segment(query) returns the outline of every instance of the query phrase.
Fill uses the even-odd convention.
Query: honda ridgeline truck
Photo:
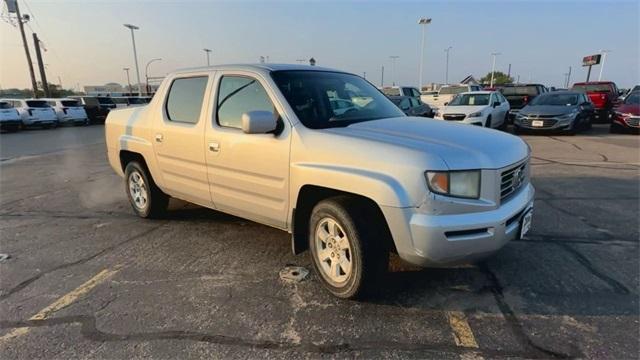
[[[498,131],[423,118],[408,117],[377,89],[361,77],[340,71],[299,65],[260,64],[210,67],[176,72],[167,77],[148,106],[111,110],[106,121],[106,141],[110,166],[125,179],[125,190],[135,213],[146,219],[164,215],[170,196],[284,230],[292,234],[292,249],[297,254],[309,249],[317,276],[330,292],[341,298],[355,298],[376,286],[376,279],[386,268],[391,250],[410,263],[426,267],[469,262],[494,253],[509,241],[523,236],[531,226],[534,189],[529,180],[529,147],[520,138]],[[332,100],[351,100],[354,108],[336,115],[331,106]]]

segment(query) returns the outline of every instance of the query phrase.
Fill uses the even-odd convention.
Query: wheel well
[[[120,161],[123,172],[124,171],[128,163],[132,161],[137,161],[141,163],[142,165],[146,167],[146,163],[143,156],[141,154],[125,150],[121,150],[119,155],[120,157]]]
[[[395,251],[395,247],[387,224],[383,214],[377,203],[371,199],[367,197],[353,193],[312,185],[305,185],[300,190],[292,216],[292,249],[294,254],[299,254],[308,249],[308,243],[307,238],[309,231],[309,221],[313,208],[321,201],[330,198],[340,196],[348,196],[368,210],[367,215],[373,221],[383,225],[384,229],[390,235],[386,237],[391,244],[386,244],[387,248]]]

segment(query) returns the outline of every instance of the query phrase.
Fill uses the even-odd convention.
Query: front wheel
[[[485,127],[490,128],[491,128],[491,115],[489,115],[485,123]]]
[[[156,185],[151,176],[144,165],[134,161],[128,163],[125,169],[125,178],[126,192],[131,205],[135,213],[142,218],[158,218],[164,215],[168,206],[169,196],[163,193]]]
[[[371,211],[357,201],[348,197],[336,197],[322,201],[315,206],[311,215],[309,231],[309,246],[314,269],[324,286],[334,295],[339,298],[350,299],[361,297],[376,283],[376,278],[380,277],[388,265],[388,252],[385,240],[381,235],[386,232],[377,229],[378,219],[374,219]]]

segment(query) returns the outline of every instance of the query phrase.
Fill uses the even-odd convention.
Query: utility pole
[[[126,73],[128,86],[129,92],[130,95],[132,93],[132,89],[130,80],[129,71],[131,69],[127,68],[123,68],[123,69]]]
[[[205,51],[207,60],[207,66],[210,66],[210,54],[212,51],[211,49],[205,48],[202,50]]]
[[[570,65],[569,67],[569,71],[568,71],[566,87],[568,90],[570,83],[570,79],[572,71],[572,67]]]
[[[39,38],[36,33],[32,33],[35,49],[36,56],[38,64],[42,84],[43,91],[46,99],[51,97],[51,93],[50,93],[43,61],[41,53],[40,44]]]
[[[381,88],[384,87],[384,65],[382,65],[381,70],[381,82],[380,86]]]
[[[496,61],[496,56],[501,54],[497,52],[495,52],[491,54],[493,58],[493,61],[491,74],[490,87],[493,88],[494,82],[495,65]]]
[[[602,62],[600,66],[600,71],[598,79],[598,81],[601,81],[604,67],[607,54],[612,51],[610,50],[601,50],[602,58]]]
[[[422,38],[421,51],[419,71],[419,86],[420,90],[422,89],[423,79],[423,68],[424,58],[425,38],[426,26],[431,23],[432,19],[430,18],[421,18],[418,22],[419,25],[422,26]],[[392,68],[392,72],[395,74],[394,65]],[[393,79],[394,83],[395,86],[395,79]]]
[[[366,72],[367,71],[363,72],[363,77],[366,81]]]
[[[34,71],[32,62],[24,29],[24,23],[29,19],[28,15],[25,15],[24,22],[22,17],[20,11],[17,0],[15,0],[15,9],[19,27],[27,60],[32,84],[33,94],[34,97],[37,98],[37,84]]]
[[[133,51],[136,70],[137,82],[138,92],[138,96],[142,96],[142,90],[141,85],[139,68],[138,63],[136,47],[134,34],[134,30],[138,30],[140,28],[136,26],[129,24],[124,24],[124,26],[130,29],[131,33],[133,47]]]
[[[508,66],[508,76],[510,79],[511,69],[511,62]]]
[[[391,58],[391,72],[392,82],[392,86],[395,86],[396,84],[396,60],[400,57],[396,55],[389,56],[390,60]]]
[[[449,53],[452,48],[452,46],[450,46],[447,48],[443,50],[446,52],[446,61],[445,80],[445,84],[447,85],[449,84],[448,80],[449,64]]]

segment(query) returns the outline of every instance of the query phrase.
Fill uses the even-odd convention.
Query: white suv
[[[55,112],[47,102],[41,99],[0,99],[0,101],[6,102],[12,105],[18,112],[20,114],[23,126],[33,126],[54,127],[58,125],[58,120]]]
[[[87,125],[89,124],[88,117],[83,105],[82,105],[78,99],[65,98],[61,99],[44,99],[55,111],[60,124]]]
[[[435,119],[451,121],[492,128],[502,128],[506,127],[510,106],[507,100],[503,97],[501,93],[496,91],[481,91],[477,92],[467,92],[459,94],[455,97],[442,109],[436,111]]]

